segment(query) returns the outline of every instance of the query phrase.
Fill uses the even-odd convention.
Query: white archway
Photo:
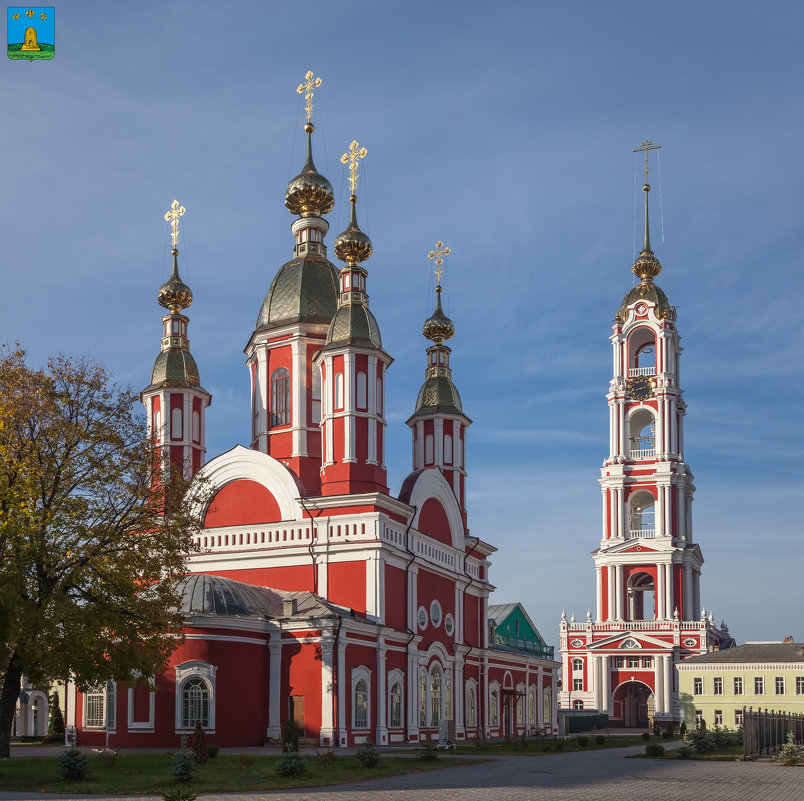
[[[428,499],[433,498],[439,501],[445,511],[450,530],[452,546],[462,550],[464,546],[464,526],[460,508],[453,489],[439,469],[429,468],[419,472],[410,491],[410,497],[402,500],[417,509],[413,522],[413,527],[417,529],[422,508]]]

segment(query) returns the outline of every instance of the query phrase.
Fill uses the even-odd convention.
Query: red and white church
[[[284,203],[293,215],[294,256],[278,269],[245,350],[251,391],[251,448],[237,446],[205,463],[205,412],[211,400],[189,349],[186,310],[193,294],[179,276],[177,240],[178,204],[165,216],[173,221],[173,274],[157,295],[164,308],[162,343],[149,386],[141,392],[151,433],[172,462],[213,490],[181,590],[186,635],[163,672],[136,686],[108,684],[83,694],[71,686],[74,702],[67,704],[79,745],[172,746],[200,720],[211,742],[224,746],[255,745],[280,738],[283,721],[292,717],[307,737],[326,747],[352,745],[369,739],[379,744],[521,736],[537,729],[556,732],[558,665],[547,648],[536,652],[497,645],[489,634],[490,558],[496,548],[467,531],[466,464],[468,419],[451,376],[449,340],[455,329],[442,310],[439,282],[435,313],[425,322],[426,376],[408,423],[412,436],[413,467],[396,496],[387,487],[384,440],[386,424],[385,372],[391,364],[366,292],[371,241],[357,224],[354,167],[364,151],[351,147],[351,218],[333,248],[344,265],[338,269],[327,259],[327,214],[335,204],[331,183],[316,170],[312,156],[313,130],[308,107],[306,164],[288,186]]]
[[[594,555],[596,579],[596,613],[589,610],[581,623],[562,612],[560,627],[562,666],[561,708],[581,714],[592,712],[608,715],[610,726],[646,727],[650,720],[662,722],[679,721],[676,663],[683,658],[734,645],[725,623],[719,629],[701,606],[700,579],[703,557],[692,531],[693,476],[684,458],[683,422],[686,408],[680,382],[681,341],[676,326],[676,311],[654,280],[663,270],[650,245],[648,205],[648,151],[659,147],[647,141],[638,150],[646,153],[644,245],[632,268],[640,282],[627,293],[616,314],[613,327],[613,374],[607,395],[610,425],[609,453],[601,468],[602,536]]]

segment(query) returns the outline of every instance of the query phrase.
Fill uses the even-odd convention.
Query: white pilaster
[[[617,620],[623,620],[624,616],[623,603],[624,605],[623,577],[623,566],[619,563],[616,567],[616,602]]]
[[[596,602],[597,606],[596,617],[595,616],[596,621],[600,621],[602,616],[602,569],[599,565],[595,567],[596,579]]]
[[[663,564],[656,564],[657,582],[654,595],[656,608],[656,618],[662,620],[666,618],[665,573]]]
[[[281,738],[280,714],[281,708],[281,632],[272,632],[269,637],[270,680],[268,691],[269,700],[268,713],[268,728],[266,734],[267,738]]]

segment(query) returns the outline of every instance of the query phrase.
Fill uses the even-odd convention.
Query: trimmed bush
[[[380,759],[380,756],[371,740],[366,740],[358,750],[356,756],[359,762],[365,767],[372,767],[377,765]]]
[[[423,761],[433,761],[438,758],[437,749],[433,746],[432,742],[426,741],[420,749],[418,749],[417,758]]]
[[[682,721],[679,728],[679,733],[682,738],[685,737],[687,730],[686,722],[682,720]]]
[[[694,753],[694,749],[688,745],[683,745],[677,749],[677,754],[680,759],[687,759],[691,758]]]
[[[60,742],[64,740],[65,726],[63,716],[59,704],[58,696],[55,692],[50,695],[50,702],[49,719],[46,740],[53,742]]]
[[[103,767],[108,768],[113,768],[115,765],[119,754],[118,750],[106,749],[97,755]]]
[[[641,736],[642,740],[647,742],[650,738],[650,733],[648,732],[644,732]]]
[[[589,738],[586,736],[577,736],[576,740],[579,746],[583,748],[587,747],[589,743]]]
[[[187,736],[181,736],[181,748],[173,754],[171,762],[170,773],[178,783],[185,783],[190,781],[195,777],[196,771],[196,764],[194,754],[187,746]]]
[[[597,745],[601,745],[605,744],[607,738],[603,735],[596,735],[595,738],[595,744]]]
[[[650,743],[645,746],[645,752],[647,756],[652,757],[662,757],[665,752],[664,746],[660,744],[656,743]]]
[[[654,721],[653,728],[653,734],[658,737],[660,734],[660,725],[658,721]]]
[[[279,776],[299,776],[304,774],[307,770],[306,759],[299,754],[297,750],[292,751],[284,751],[276,766],[276,771]]]
[[[62,752],[59,756],[59,772],[62,777],[69,780],[80,780],[86,778],[89,771],[89,759],[78,749],[73,747]]]
[[[207,748],[208,757],[211,759],[217,758],[219,754],[219,746],[215,745],[208,745]]]
[[[196,763],[201,764],[207,762],[209,758],[207,742],[204,730],[200,721],[196,721],[195,728],[192,737],[191,745]]]

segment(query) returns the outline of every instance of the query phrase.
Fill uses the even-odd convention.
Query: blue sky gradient
[[[601,537],[600,466],[607,452],[611,319],[635,280],[630,270],[641,235],[641,167],[631,150],[647,137],[661,145],[661,181],[652,160],[652,242],[664,269],[657,281],[678,309],[686,415],[686,457],[695,475],[694,534],[705,556],[701,600],[740,640],[804,639],[796,597],[802,565],[803,342],[801,97],[803,8],[799,3],[471,2],[309,2],[217,2],[59,3],[58,55],[52,62],[3,61],[0,84],[8,124],[2,150],[0,340],[25,344],[36,365],[54,352],[90,353],[138,390],[147,385],[159,347],[161,310],[154,295],[170,271],[170,242],[163,214],[175,197],[188,209],[182,221],[180,270],[196,296],[189,312],[191,348],[213,401],[207,417],[208,457],[249,439],[249,384],[242,353],[273,275],[292,254],[291,216],[283,205],[285,185],[303,166],[303,99],[294,91],[309,68],[325,80],[315,100],[315,164],[334,184],[336,197],[327,244],[347,225],[348,187],[340,156],[355,137],[369,152],[360,165],[358,220],[374,241],[367,291],[393,363],[387,381],[389,481],[395,493],[411,466],[408,418],[424,376],[426,343],[420,327],[434,307],[434,280],[427,254],[439,238],[453,249],[447,262],[445,308],[456,326],[451,367],[472,425],[467,449],[470,532],[498,545],[491,577],[497,602],[522,601],[547,640],[555,644],[561,609],[582,617],[595,598],[592,552]]]

